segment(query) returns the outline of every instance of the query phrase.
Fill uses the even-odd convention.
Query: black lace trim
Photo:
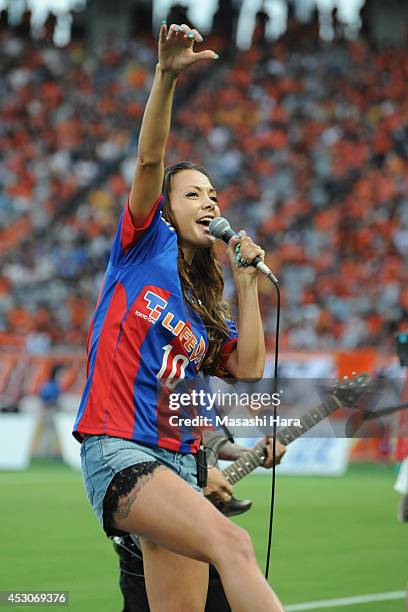
[[[164,466],[156,461],[149,461],[133,465],[123,469],[115,475],[109,485],[103,501],[103,527],[108,537],[115,535],[124,535],[123,531],[117,529],[113,526],[114,522],[113,518],[118,508],[118,502],[120,498],[129,494],[134,488],[136,484],[140,484],[139,491],[156,469]]]

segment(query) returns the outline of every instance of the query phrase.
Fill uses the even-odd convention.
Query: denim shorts
[[[100,523],[104,528],[103,505],[106,492],[114,476],[126,468],[140,463],[156,461],[172,470],[201,494],[202,490],[197,483],[197,472],[195,455],[179,453],[159,447],[149,446],[126,439],[113,437],[105,435],[90,435],[86,437],[81,446],[80,455],[84,484],[87,496]]]

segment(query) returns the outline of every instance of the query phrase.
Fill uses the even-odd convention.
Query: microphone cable
[[[254,266],[264,274],[265,274],[275,287],[277,294],[277,312],[275,342],[274,374],[273,381],[273,392],[277,393],[278,380],[279,335],[280,317],[281,302],[280,291],[278,284],[278,279],[258,256],[250,264]],[[272,457],[273,461],[272,470],[272,486],[270,504],[269,526],[268,539],[267,556],[265,574],[265,578],[268,579],[272,538],[272,534],[276,481],[275,465],[276,453],[276,441],[277,425],[276,427],[277,415],[276,405],[274,402],[273,407],[273,425],[272,434],[273,438]],[[216,217],[211,220],[209,227],[210,234],[228,244],[231,238],[237,235],[225,218],[221,217]]]
[[[276,404],[274,401],[273,408],[273,428],[272,433],[273,437],[272,456],[273,460],[272,473],[271,493],[269,515],[269,521],[268,538],[265,577],[268,580],[272,542],[273,526],[274,510],[276,486],[276,455],[277,411]],[[280,289],[277,281],[275,282],[268,276],[276,289],[277,303],[275,338],[274,366],[273,383],[273,393],[277,393],[278,383],[278,371],[279,349],[279,334],[280,320],[281,300]]]

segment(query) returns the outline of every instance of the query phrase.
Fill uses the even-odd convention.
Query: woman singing
[[[120,531],[139,534],[144,558],[145,576],[150,608],[155,612],[198,612],[204,610],[208,581],[208,564],[213,564],[219,572],[227,598],[234,612],[282,611],[282,607],[259,570],[248,534],[225,517],[202,495],[197,483],[195,454],[200,443],[199,435],[190,428],[169,426],[169,405],[161,389],[175,390],[179,381],[194,381],[200,371],[208,374],[241,378],[259,378],[263,374],[265,349],[257,292],[257,270],[247,265],[254,257],[265,255],[244,233],[230,241],[228,250],[238,297],[239,333],[230,319],[222,299],[223,281],[213,250],[213,240],[208,229],[209,221],[220,214],[215,190],[205,168],[186,162],[164,169],[164,160],[170,125],[172,102],[178,75],[197,61],[217,59],[213,51],[193,52],[193,43],[202,41],[201,34],[185,25],[167,27],[163,24],[160,31],[159,60],[142,124],[135,174],[128,202],[120,219],[102,289],[89,331],[88,348],[88,379],[75,424],[74,435],[81,443],[82,468],[88,499],[108,536]]]

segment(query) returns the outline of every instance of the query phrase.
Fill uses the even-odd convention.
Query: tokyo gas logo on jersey
[[[150,323],[156,323],[160,317],[162,310],[167,307],[168,302],[164,299],[152,291],[148,290],[143,297],[146,302],[146,308],[149,312],[148,319]],[[139,317],[142,313],[136,310],[136,313]]]
[[[174,313],[169,311],[162,317],[163,312],[169,302],[153,291],[148,289],[143,297],[147,314],[138,310],[134,311],[136,315],[148,321],[152,324],[158,323],[162,316],[161,325],[178,338],[187,354],[191,353],[188,360],[194,362],[196,366],[199,366],[205,354],[205,341],[201,335],[199,340],[194,334],[189,324],[181,319],[177,320]]]

